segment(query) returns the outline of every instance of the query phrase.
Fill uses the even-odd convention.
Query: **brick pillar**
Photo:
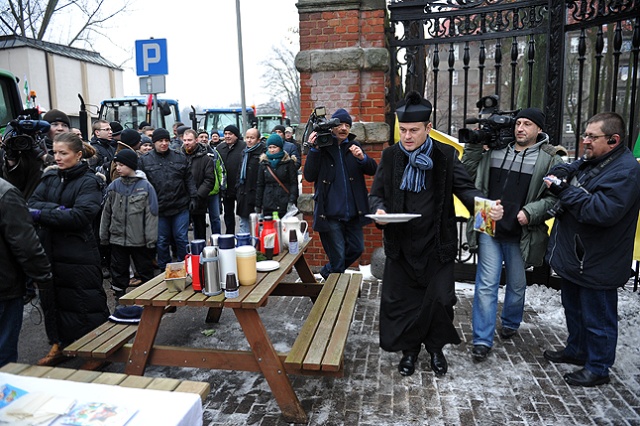
[[[385,89],[388,78],[389,56],[385,41],[386,11],[385,0],[301,0],[297,3],[300,19],[299,31],[300,39],[300,51],[295,60],[296,67],[300,73],[301,103],[301,117],[308,117],[316,106],[326,106],[328,116],[339,108],[345,108],[353,118],[352,132],[362,144],[366,153],[379,162],[381,153],[389,139],[390,130],[385,121]],[[382,233],[372,224],[364,227],[365,251],[358,261],[363,264],[369,264],[373,251],[382,245]],[[298,206],[311,226],[313,218],[313,184],[303,180],[303,187]],[[306,258],[314,269],[318,269],[328,261],[318,235],[311,231],[313,241]],[[367,181],[369,188],[373,180],[370,176]]]

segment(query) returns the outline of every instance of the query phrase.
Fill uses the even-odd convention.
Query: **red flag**
[[[257,110],[255,105],[254,103],[251,107],[253,110],[254,116],[257,116]]]
[[[281,100],[280,104],[280,108],[281,116],[284,118],[286,118],[286,111],[284,103]]]
[[[152,110],[153,106],[153,94],[149,94],[147,100],[147,110],[150,111]]]

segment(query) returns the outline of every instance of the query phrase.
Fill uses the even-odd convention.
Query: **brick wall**
[[[357,135],[367,154],[379,162],[381,153],[387,145],[389,130],[385,123],[385,85],[387,80],[388,56],[385,46],[385,21],[386,7],[384,1],[370,0],[352,0],[337,2],[328,9],[326,0],[301,0],[298,4],[300,20],[299,25],[300,53],[296,59],[296,66],[300,72],[301,102],[301,116],[308,117],[316,106],[325,106],[329,115],[339,108],[347,109],[355,122],[351,131]],[[365,251],[358,262],[369,265],[372,252],[382,245],[381,232],[371,223],[364,228]],[[327,260],[318,235],[311,231],[312,243],[308,251],[307,260],[314,269],[321,267]],[[313,184],[303,180],[303,197],[311,197],[313,193]],[[312,224],[312,203],[310,208],[303,210],[305,220]],[[367,183],[370,188],[373,178],[367,177]]]

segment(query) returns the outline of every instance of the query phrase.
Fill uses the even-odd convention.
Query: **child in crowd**
[[[138,274],[143,283],[149,280],[154,276],[154,268],[153,263],[158,232],[158,202],[156,193],[143,171],[138,171],[138,154],[131,149],[125,149],[115,154],[114,161],[120,177],[113,181],[108,187],[100,228],[100,240],[102,245],[111,244],[111,266],[112,286],[117,300],[122,296],[129,285],[130,277],[129,271],[131,258]]]

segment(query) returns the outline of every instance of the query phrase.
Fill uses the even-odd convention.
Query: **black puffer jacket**
[[[288,203],[297,204],[298,192],[298,178],[297,169],[294,159],[285,152],[283,157],[275,169],[271,168],[267,155],[263,154],[260,158],[260,167],[258,173],[258,178],[256,194],[256,207],[262,208],[265,215],[270,215],[273,211],[277,211],[281,219],[286,212]],[[270,172],[270,168],[275,174],[283,185],[288,189],[288,193],[276,180]]]
[[[246,174],[246,178],[242,184],[238,175],[237,183],[237,190],[236,194],[237,200],[237,205],[236,212],[239,217],[249,217],[254,211],[256,196],[256,190],[258,178],[258,173],[260,157],[266,150],[265,144],[259,141],[260,147],[253,151],[248,153],[249,157],[247,161]],[[240,164],[242,168],[242,160]],[[240,174],[240,169],[238,173]]]
[[[106,296],[103,286],[98,247],[92,228],[92,224],[100,209],[103,182],[84,161],[67,170],[52,169],[45,172],[40,183],[29,200],[29,207],[41,210],[38,234],[53,267],[53,295],[56,324],[59,341],[65,346],[105,322],[109,315]],[[54,341],[56,336],[48,335]]]
[[[25,273],[37,283],[51,283],[51,267],[37,235],[26,207],[26,202],[22,197],[19,190],[5,180],[0,178],[0,301],[5,301],[21,297],[25,294]]]
[[[179,152],[170,149],[163,153],[158,153],[155,149],[143,155],[139,159],[139,169],[145,172],[148,180],[153,185],[158,197],[158,206],[159,216],[172,216],[189,208],[190,199],[196,197],[196,186],[185,155]]]
[[[230,145],[225,142],[221,142],[216,148],[220,155],[227,171],[227,188],[224,196],[228,198],[236,198],[236,187],[240,169],[242,162],[242,152],[246,147],[246,143],[242,140],[238,140],[232,145]]]
[[[207,204],[208,196],[215,184],[215,171],[213,158],[207,155],[208,150],[204,145],[197,143],[193,154],[188,154],[185,150],[184,144],[181,149],[186,156],[197,191],[197,208],[190,213],[199,214],[205,214],[207,211]]]

